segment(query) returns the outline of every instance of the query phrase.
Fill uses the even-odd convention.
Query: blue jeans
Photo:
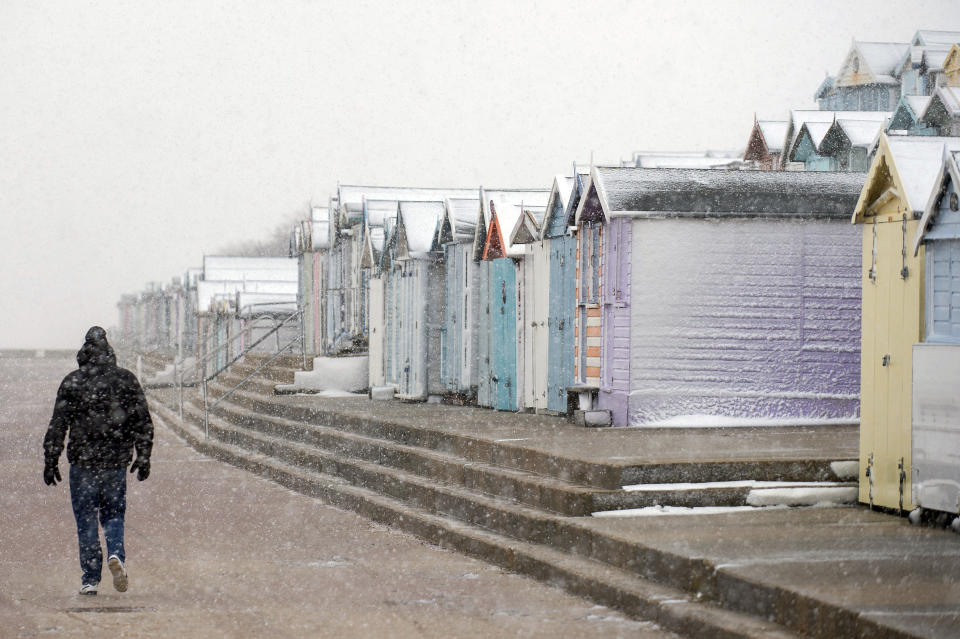
[[[69,474],[71,499],[78,532],[80,562],[83,574],[82,584],[96,584],[100,583],[103,560],[98,531],[98,516],[106,540],[108,556],[117,555],[122,562],[126,560],[123,546],[126,481],[126,468],[94,469],[71,465]]]

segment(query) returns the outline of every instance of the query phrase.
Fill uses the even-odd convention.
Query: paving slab
[[[960,626],[960,535],[941,529],[912,526],[904,519],[855,506],[831,508],[790,508],[757,510],[725,514],[584,518],[580,524],[591,530],[683,557],[703,561],[715,574],[712,584],[723,584],[723,598],[741,597],[740,608],[748,607],[761,590],[750,585],[761,584],[763,592],[779,592],[777,607],[794,606],[802,614],[802,601],[823,603],[822,609],[836,609],[875,621],[879,637],[883,628],[896,629],[919,637],[957,637]],[[812,619],[803,624],[812,628],[817,622]]]
[[[114,593],[106,578],[97,597],[80,597],[75,528],[66,484],[51,488],[42,484],[42,440],[60,377],[73,367],[71,360],[8,360],[0,361],[0,487],[0,636],[235,637],[341,637],[345,636],[458,637],[523,636],[540,637],[619,636],[673,637],[651,623],[634,620],[559,590],[442,549],[335,508],[194,452],[166,429],[158,429],[151,477],[145,482],[129,481],[126,539],[131,589],[126,593]]]

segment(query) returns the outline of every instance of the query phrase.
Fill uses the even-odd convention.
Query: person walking
[[[153,425],[143,391],[134,373],[117,365],[115,353],[108,342],[103,328],[94,325],[86,333],[84,343],[76,356],[78,367],[64,378],[58,390],[52,417],[43,442],[44,462],[43,480],[47,485],[54,486],[61,480],[58,464],[68,431],[67,454],[71,500],[77,527],[82,574],[80,595],[96,595],[102,572],[102,552],[99,540],[98,517],[106,540],[109,567],[115,589],[123,593],[128,587],[124,545],[124,519],[126,504],[126,466],[141,481],[148,479],[153,439]],[[131,465],[134,450],[137,456]]]

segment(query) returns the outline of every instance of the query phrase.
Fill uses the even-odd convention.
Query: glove
[[[58,465],[55,461],[51,463],[46,463],[43,472],[43,478],[46,485],[55,486],[57,482],[62,481],[61,476],[59,472]]]
[[[130,474],[137,472],[137,478],[139,481],[143,481],[147,479],[150,473],[150,463],[149,458],[138,457],[133,463],[130,468]]]

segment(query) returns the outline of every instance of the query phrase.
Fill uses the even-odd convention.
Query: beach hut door
[[[491,381],[494,395],[494,408],[501,410],[516,410],[516,364],[517,360],[516,323],[516,270],[512,258],[499,258],[492,262],[492,290],[494,297],[492,306],[493,342],[491,346],[493,361]]]

